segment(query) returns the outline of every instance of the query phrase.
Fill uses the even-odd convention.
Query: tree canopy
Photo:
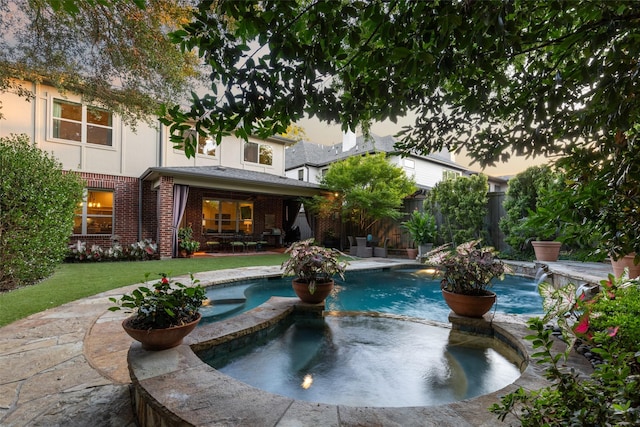
[[[328,216],[334,213],[340,213],[344,222],[350,222],[356,226],[358,232],[368,232],[375,223],[384,218],[397,219],[403,215],[400,211],[404,198],[412,194],[416,189],[413,180],[407,177],[402,168],[391,164],[384,153],[378,153],[362,156],[352,156],[332,164],[321,180],[321,186],[336,196],[331,198],[316,196],[311,204],[311,209],[317,212],[322,216]]]
[[[98,103],[119,114],[131,123],[144,118],[155,118],[161,102],[175,103],[185,99],[185,95],[201,78],[198,57],[190,52],[184,52],[169,40],[168,33],[189,21],[191,9],[188,0],[142,0],[128,1],[106,0],[0,0],[0,91],[13,90],[25,96],[32,96],[29,90],[16,84],[15,79],[50,83],[60,90],[82,94],[85,102]]]
[[[635,96],[639,68],[640,2],[611,1],[607,2],[553,0],[538,3],[526,0],[442,1],[383,0],[351,1],[260,1],[202,0],[192,21],[172,36],[187,50],[197,48],[211,70],[212,92],[202,97],[194,96],[190,111],[171,108],[166,113],[176,123],[195,119],[197,126],[221,137],[225,133],[270,135],[284,132],[288,124],[306,114],[353,129],[372,120],[393,119],[413,110],[418,115],[414,125],[401,131],[399,147],[407,151],[434,152],[445,146],[453,151],[465,146],[473,158],[484,165],[509,158],[511,151],[524,155],[565,153],[573,146],[606,143],[616,131],[630,129],[640,111],[640,100]]]

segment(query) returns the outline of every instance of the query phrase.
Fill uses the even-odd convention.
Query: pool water
[[[495,391],[515,381],[520,375],[519,369],[501,354],[493,349],[488,339],[469,336],[425,321],[400,319],[392,316],[355,315],[351,316],[328,316],[323,319],[309,320],[298,320],[279,333],[249,347],[205,361],[223,373],[258,388],[299,400],[321,403],[354,406],[397,407],[438,405],[470,398]]]
[[[448,322],[449,309],[442,297],[438,279],[433,279],[427,269],[410,269],[403,269],[355,271],[347,272],[344,281],[337,279],[333,292],[326,300],[326,310],[335,311],[372,311],[420,318],[441,322]],[[216,286],[208,289],[207,296],[212,302],[211,306],[202,307],[203,323],[224,319],[259,306],[265,302],[272,296],[295,297],[291,284],[291,277],[270,279],[260,279],[240,282],[227,286]],[[542,314],[542,300],[537,291],[535,280],[517,276],[506,276],[503,281],[495,281],[492,289],[497,295],[497,302],[492,310],[501,313],[531,316]]]

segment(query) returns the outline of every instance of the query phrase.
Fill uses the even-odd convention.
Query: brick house
[[[321,193],[318,184],[289,179],[285,175],[285,148],[295,142],[281,136],[266,139],[250,138],[248,142],[229,136],[218,146],[206,138],[200,138],[196,157],[186,158],[182,150],[174,148],[170,142],[167,128],[158,122],[151,124],[139,122],[134,130],[115,114],[96,106],[84,104],[78,95],[59,93],[54,87],[24,81],[22,85],[36,95],[29,100],[11,93],[0,94],[4,118],[0,120],[0,135],[25,134],[42,150],[48,152],[60,162],[64,170],[77,173],[85,180],[86,186],[83,203],[76,210],[73,233],[69,242],[80,240],[109,247],[115,238],[124,245],[149,238],[157,242],[161,258],[176,256],[174,248],[176,231],[179,226],[192,225],[195,237],[203,247],[210,241],[224,240],[231,236],[280,244],[282,235],[290,227],[303,199]]]

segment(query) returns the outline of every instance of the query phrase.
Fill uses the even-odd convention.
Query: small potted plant
[[[162,272],[160,280],[150,286],[142,285],[129,294],[125,294],[120,299],[110,298],[108,299],[116,305],[109,308],[110,311],[117,311],[123,308],[135,313],[123,321],[122,325],[125,331],[133,338],[142,343],[142,347],[149,350],[160,350],[174,347],[180,344],[185,336],[193,330],[202,317],[198,310],[206,299],[205,289],[198,285],[199,281],[191,277],[192,287],[171,280]],[[149,277],[147,273],[145,280]]]
[[[456,314],[469,317],[482,317],[495,304],[496,294],[488,289],[493,285],[491,281],[495,278],[503,279],[508,267],[496,257],[497,252],[494,248],[481,246],[479,239],[461,244],[452,251],[449,244],[438,247],[427,254],[426,264],[435,267],[442,277],[441,288],[445,301]]]
[[[193,239],[193,231],[190,225],[189,227],[180,228],[178,232],[179,246],[183,252],[183,256],[189,257],[200,248],[200,243]]]
[[[314,303],[320,303],[329,295],[334,285],[333,276],[337,274],[344,280],[344,273],[348,263],[340,260],[341,252],[331,248],[314,245],[314,238],[294,243],[285,251],[291,256],[282,263],[283,275],[297,276],[292,283],[295,292],[303,302]]]
[[[437,231],[437,227],[435,217],[427,211],[421,212],[416,209],[411,214],[408,220],[401,223],[401,226],[408,231],[415,244],[418,245],[419,251],[418,256],[420,257],[430,251],[435,240]]]

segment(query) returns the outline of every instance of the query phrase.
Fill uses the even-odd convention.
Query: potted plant
[[[421,212],[416,209],[411,214],[408,220],[401,223],[401,226],[408,231],[415,244],[417,244],[419,249],[418,256],[420,257],[430,251],[436,236],[437,228],[435,217],[427,211]]]
[[[344,272],[348,263],[339,259],[341,253],[334,249],[315,245],[312,238],[302,241],[293,243],[286,251],[291,256],[282,263],[283,275],[292,275],[297,277],[292,282],[293,289],[303,302],[314,303],[321,303],[329,294],[334,286],[333,275],[338,274],[344,281]]]
[[[190,225],[179,229],[178,233],[179,245],[183,256],[189,257],[200,248],[200,243],[193,239],[193,231]]]
[[[503,262],[496,257],[497,251],[491,247],[481,247],[479,239],[461,244],[452,251],[449,244],[436,248],[427,254],[426,264],[435,267],[442,277],[441,284],[442,293],[446,303],[458,315],[470,317],[482,317],[495,304],[496,294],[488,289],[492,286],[491,281],[495,278],[503,279],[504,273],[509,269]]]
[[[131,310],[134,314],[123,321],[122,325],[125,331],[133,338],[142,343],[142,347],[148,350],[160,350],[174,347],[180,344],[185,336],[189,334],[196,326],[202,317],[198,310],[206,299],[205,291],[191,275],[192,287],[171,280],[162,272],[160,280],[150,286],[142,285],[129,294],[125,294],[120,299],[110,298],[108,299],[116,305],[109,308],[110,311],[117,311],[123,308]],[[145,283],[148,277],[148,273],[145,277]]]
[[[535,211],[531,211],[528,217],[524,220],[526,229],[530,229],[532,236],[530,240],[532,244],[537,261],[549,261],[554,262],[558,260],[560,250],[562,243],[557,240],[559,233],[560,225],[552,210],[543,206],[539,206]]]

